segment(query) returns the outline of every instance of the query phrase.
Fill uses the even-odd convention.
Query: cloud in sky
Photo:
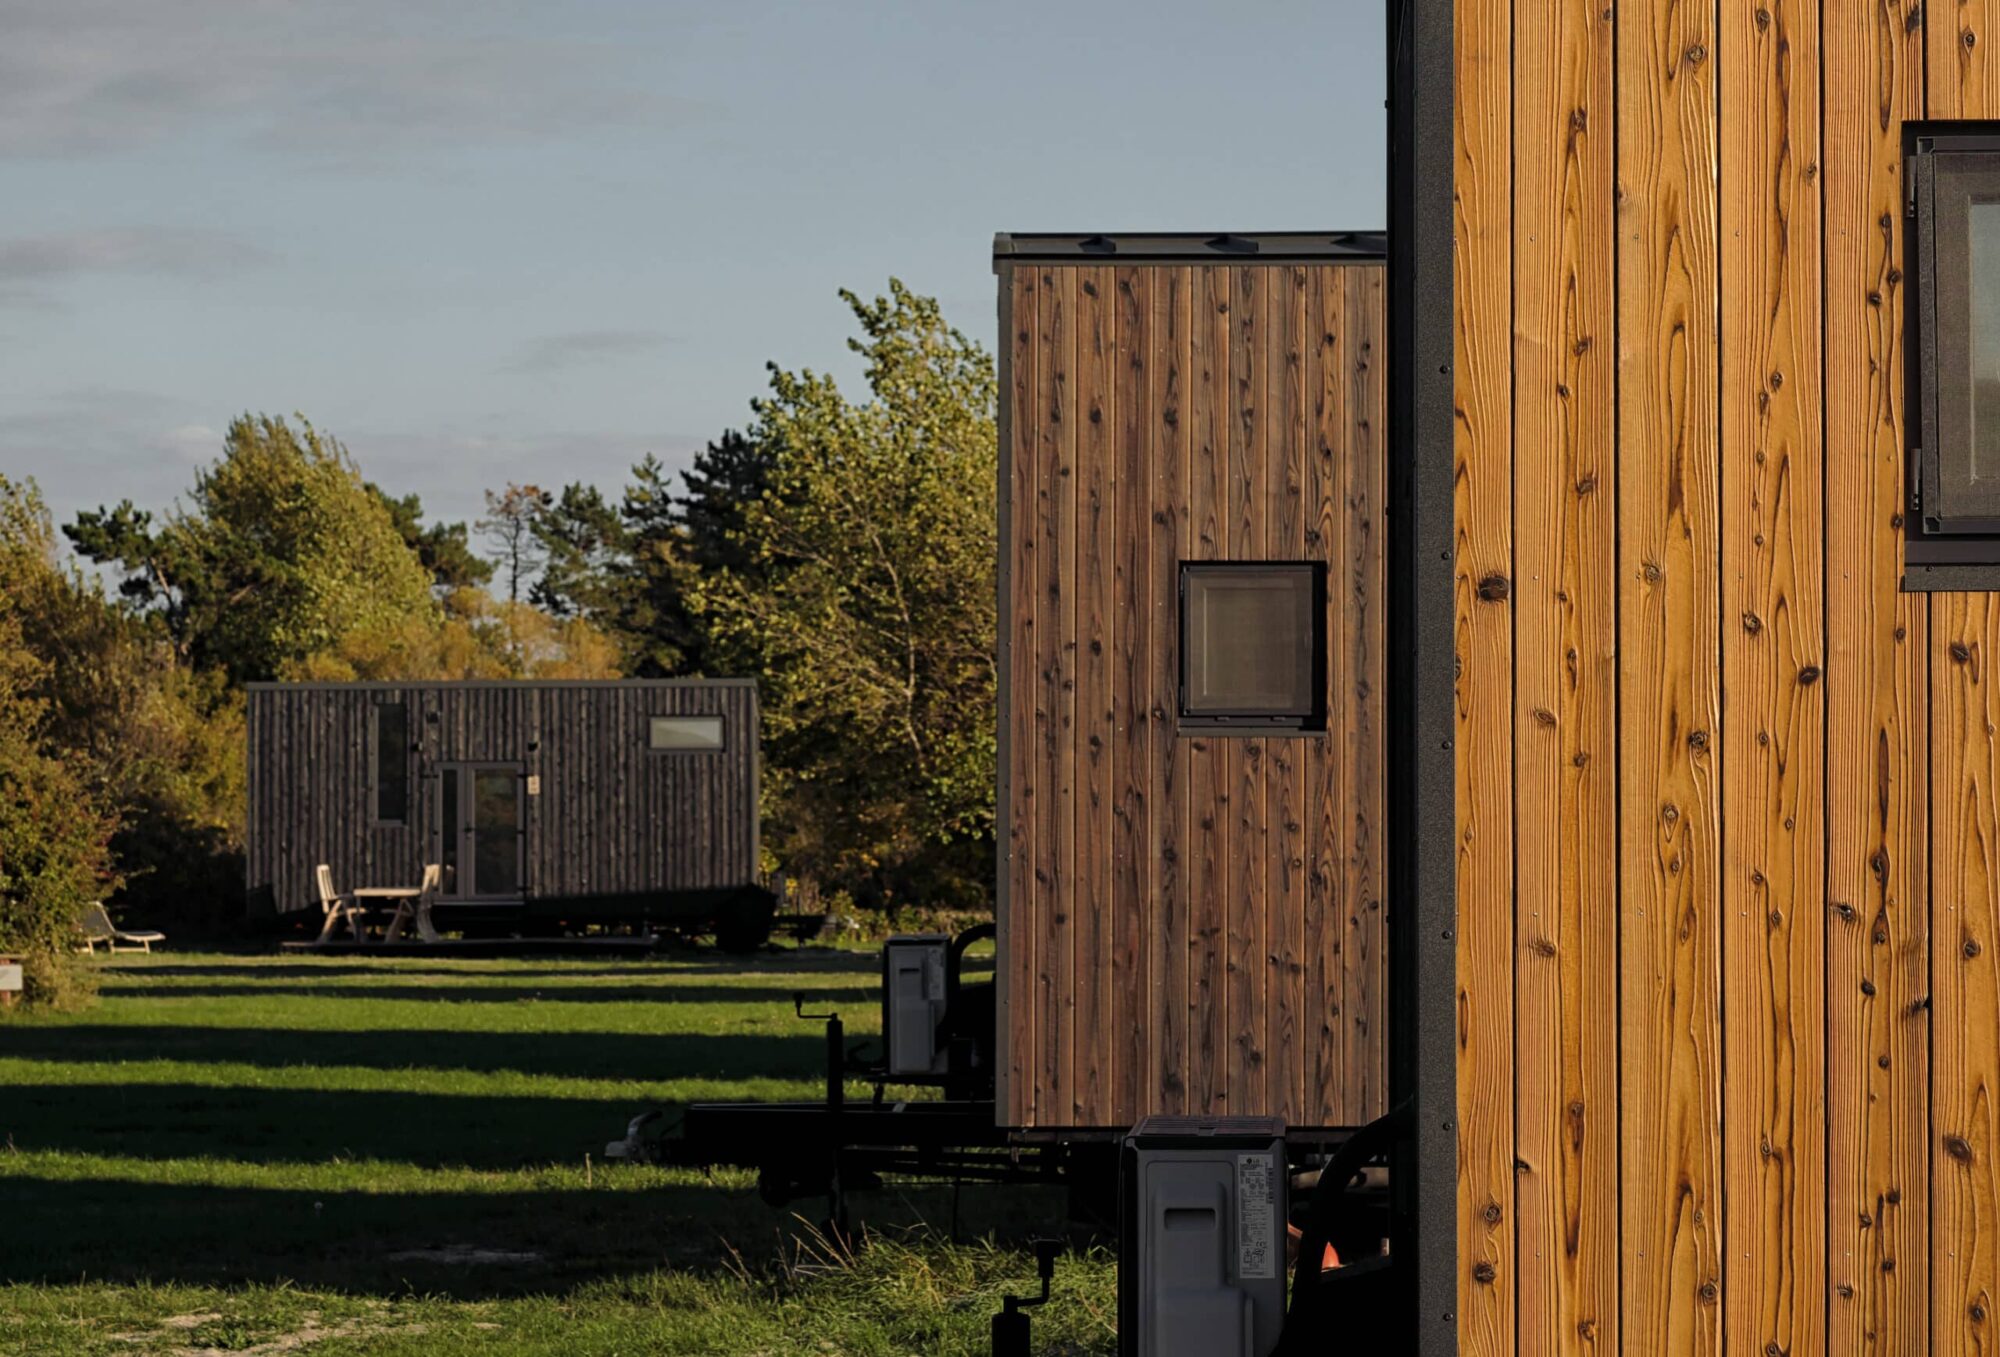
[[[228,122],[250,145],[330,159],[374,161],[405,150],[541,142],[611,125],[651,129],[690,121],[701,108],[638,77],[620,46],[535,33],[492,31],[494,10],[482,5],[409,6],[401,0],[367,0],[338,6],[305,0],[9,0],[0,52],[0,156],[51,156],[142,147],[217,121]]]
[[[521,375],[554,373],[581,365],[620,360],[655,351],[674,342],[673,337],[657,331],[606,329],[573,332],[541,336],[522,344],[499,369],[505,373]]]
[[[155,275],[208,277],[271,261],[274,257],[268,250],[221,232],[183,228],[146,227],[78,232],[0,240],[0,282],[39,283],[85,273],[122,272]]]
[[[136,227],[0,239],[0,310],[48,308],[57,305],[53,289],[62,282],[87,275],[112,273],[156,277],[213,278],[271,262],[276,257],[264,248],[222,232],[186,228]]]

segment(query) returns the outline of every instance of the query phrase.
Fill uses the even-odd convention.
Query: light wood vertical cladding
[[[1942,1354],[1990,1354],[1999,1349],[2000,1257],[2000,1129],[1995,1104],[2000,1088],[1995,1049],[2000,1039],[2000,743],[2000,696],[1992,666],[2000,656],[2000,616],[1984,595],[1940,595],[1932,599],[1932,901],[1934,1014],[1933,1047],[1933,1350]]]
[[[1722,1048],[1720,1025],[1721,862],[1719,624],[1717,169],[1713,12],[1698,5],[1652,5],[1630,11],[1618,27],[1619,294],[1618,481],[1619,502],[1621,1097],[1622,1337],[1627,1353],[1714,1354],[1723,1351]]]
[[[1471,1357],[1512,1351],[1515,1338],[1515,1195],[1513,1031],[1513,891],[1512,682],[1513,638],[1511,259],[1511,6],[1508,0],[1459,0],[1454,9],[1459,57],[1456,82],[1456,260],[1455,578],[1457,881],[1457,1053],[1460,1237],[1458,1281],[1461,1351]]]
[[[1619,1351],[1618,891],[1616,322],[1614,222],[1596,206],[1613,192],[1613,29],[1596,0],[1564,0],[1548,9],[1530,43],[1517,47],[1514,75],[1514,213],[1534,226],[1514,235],[1514,773],[1516,805],[1515,1038],[1520,1351],[1552,1354]]]
[[[1014,263],[1001,268],[1010,306],[1003,560],[1008,561],[1007,828],[1002,924],[1010,943],[1003,1114],[1010,1125],[1120,1127],[1152,1112],[1275,1114],[1298,1126],[1358,1126],[1383,1110],[1384,954],[1379,942],[1380,740],[1380,636],[1381,372],[1369,364],[1382,324],[1379,264]],[[1330,605],[1329,730],[1297,737],[1232,737],[1178,730],[1179,564],[1186,559],[1324,560]]]
[[[2000,1349],[1994,1313],[2000,1205],[1996,1176],[2000,1145],[1992,1104],[2000,1088],[2000,987],[1994,972],[1996,865],[1993,679],[1995,609],[1989,596],[1931,598],[1932,843],[1933,1123],[1933,1305],[1935,1350],[1940,1353],[1990,1353]],[[1936,5],[1928,21],[1929,71],[1926,111],[1934,118],[2000,117],[2000,23],[1991,4]]]
[[[1816,0],[1760,0],[1723,6],[1718,56],[1722,200],[1720,210],[1722,619],[1724,878],[1723,882],[1725,1254],[1725,1332],[1734,1347],[1813,1353],[1825,1348],[1824,897],[1824,654],[1823,605],[1819,7]]]
[[[1827,663],[1827,863],[1826,960],[1828,1351],[1836,1357],[1930,1351],[1929,1059],[1932,1015],[1929,968],[1927,600],[1900,592],[1899,526],[1904,506],[1903,191],[1900,122],[1924,114],[1924,33],[1917,0],[1823,0]]]
[[[1651,1354],[1950,1354],[2000,1352],[2000,1126],[2000,701],[1990,667],[2000,651],[2000,608],[1989,595],[1900,593],[1907,446],[1902,122],[2000,116],[2000,0],[1668,0],[1621,6],[1457,4],[1460,568],[1461,720],[1461,1230],[1463,1350]],[[1512,687],[1512,966],[1502,969],[1476,936],[1498,851],[1477,692]],[[1518,1226],[1509,1245],[1477,1173],[1494,1133],[1470,1124],[1494,1078],[1511,1081]],[[1479,640],[1481,568],[1513,608],[1512,661]],[[1513,1252],[1491,1266],[1497,1286],[1514,1279],[1518,1327],[1500,1339],[1477,1286],[1497,1238]],[[1483,358],[1504,284],[1513,345],[1505,372]],[[1513,1012],[1512,1050],[1479,1052],[1480,1014]],[[1601,1156],[1596,1088],[1614,1100],[1615,1160]],[[1511,415],[1511,438],[1487,438],[1496,409]],[[1508,258],[1482,247],[1495,231],[1512,240]],[[1511,85],[1511,126],[1491,119]],[[1594,989],[1611,967],[1616,1003]]]
[[[1991,594],[1932,595],[1929,638],[1931,779],[1932,1187],[1933,1352],[1952,1356],[2000,1353],[2000,1129],[1994,1102],[2000,1095],[2000,699],[1992,666],[2000,657],[2000,603]],[[1927,112],[1931,118],[1994,119],[2000,111],[2000,2],[1935,0],[1928,10]]]

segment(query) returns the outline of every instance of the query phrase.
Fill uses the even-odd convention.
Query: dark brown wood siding
[[[1374,263],[1007,263],[1002,263],[1002,891],[1002,1119],[1012,1126],[1123,1127],[1152,1112],[1277,1115],[1301,1127],[1361,1125],[1385,1108],[1385,926],[1380,897],[1383,438],[1383,269]],[[1320,560],[1328,566],[1328,730],[1303,737],[1232,737],[1178,730],[1178,563],[1191,559]]]
[[[247,883],[253,894],[267,889],[280,911],[317,907],[312,875],[317,863],[331,865],[338,888],[413,883],[438,850],[439,766],[459,762],[505,763],[538,780],[539,791],[525,797],[524,894],[533,900],[721,889],[755,880],[758,837],[758,711],[755,685],[747,681],[666,680],[621,682],[301,685],[254,685],[249,689]],[[406,703],[412,738],[409,814],[403,825],[375,823],[373,707],[384,701]],[[648,718],[655,715],[721,715],[725,724],[725,750],[711,755],[648,750]]]
[[[1763,0],[1747,3],[1456,0],[1459,733],[1459,1341],[1467,1356],[1991,1353],[2000,1349],[2000,853],[2000,704],[1990,662],[2000,651],[2000,605],[1989,594],[1901,593],[1906,419],[1904,120],[2000,117],[2000,0]]]

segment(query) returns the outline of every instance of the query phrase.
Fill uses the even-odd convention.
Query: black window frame
[[[371,704],[370,733],[373,744],[371,767],[373,773],[370,800],[371,822],[379,826],[407,826],[411,819],[411,775],[414,764],[409,703],[405,698],[378,700]],[[384,728],[385,717],[393,712],[400,718],[400,731],[392,742]],[[385,757],[393,747],[400,761],[400,776],[395,775],[385,766]],[[384,797],[392,792],[396,795],[398,814],[385,814]]]
[[[1328,610],[1328,569],[1325,561],[1292,559],[1233,560],[1180,560],[1177,581],[1178,671],[1176,678],[1177,729],[1196,734],[1273,735],[1320,736],[1327,731],[1329,706],[1329,652],[1331,640]],[[1274,571],[1303,574],[1310,580],[1312,640],[1309,705],[1303,712],[1283,713],[1247,709],[1235,711],[1191,710],[1191,649],[1189,639],[1189,582],[1194,576]]]
[[[729,721],[723,712],[690,712],[670,713],[652,712],[647,714],[645,741],[646,752],[650,755],[677,757],[717,756],[728,752],[731,742]],[[718,743],[712,746],[660,746],[653,742],[653,723],[660,720],[690,721],[694,720],[715,722],[720,735]]]
[[[1923,121],[1904,124],[1906,245],[1906,275],[1915,282],[1908,295],[1906,396],[1909,407],[1904,528],[1906,591],[2000,590],[2000,480],[1982,503],[1966,503],[1976,493],[1969,484],[1972,429],[1963,412],[1970,410],[1971,271],[1969,218],[1963,208],[1982,201],[2000,204],[2000,121]]]

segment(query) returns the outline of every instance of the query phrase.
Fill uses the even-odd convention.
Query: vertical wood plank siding
[[[1992,666],[2000,656],[2000,605],[1991,595],[1931,596],[1929,645],[1931,777],[1931,977],[1934,1001],[1932,1055],[1932,1244],[1933,1351],[1952,1356],[2000,1352],[2000,1128],[1994,1101],[2000,1097],[2000,736],[2000,699]],[[1928,61],[1927,113],[1932,118],[2000,119],[2000,0],[1935,0],[1926,10]]]
[[[1458,1312],[1466,1357],[1506,1352],[1515,1341],[1515,1290],[1513,997],[1510,986],[1466,985],[1465,978],[1512,970],[1514,946],[1511,902],[1515,812],[1511,774],[1513,617],[1510,300],[1512,287],[1509,219],[1512,102],[1507,0],[1458,0],[1455,11],[1459,57],[1456,94],[1456,253],[1462,267],[1455,291],[1457,322],[1454,367],[1459,376],[1454,442],[1457,870],[1457,1050],[1460,1271]]]
[[[1003,388],[1008,405],[1002,548],[1007,567],[1003,930],[1009,949],[1001,1114],[1008,1125],[1120,1128],[1152,1112],[1267,1114],[1303,1127],[1362,1125],[1385,1109],[1380,1034],[1386,1031],[1380,891],[1380,546],[1382,377],[1375,363],[1383,300],[1379,264],[1015,263],[1001,269],[1010,316]],[[1330,614],[1329,729],[1301,737],[1220,737],[1177,732],[1180,561],[1269,558],[1325,561]]]
[[[1722,621],[1724,876],[1724,995],[1725,1331],[1736,1345],[1764,1351],[1817,1352],[1825,1347],[1824,909],[1824,759],[1821,418],[1819,9],[1816,0],[1763,0],[1723,6],[1718,55],[1721,168]]]
[[[1515,1021],[1519,1342],[1523,1350],[1555,1354],[1618,1350],[1619,1186],[1617,844],[1616,457],[1605,427],[1616,407],[1615,225],[1591,205],[1613,185],[1613,31],[1596,0],[1564,0],[1551,15],[1547,42],[1516,53],[1513,87],[1517,153],[1513,189],[1516,215],[1543,226],[1514,236],[1515,676],[1513,723],[1516,822]]]
[[[1929,1077],[1930,1027],[1927,690],[1928,606],[1922,595],[1901,595],[1898,522],[1903,511],[1903,206],[1900,122],[1924,115],[1924,32],[1914,0],[1862,4],[1826,2],[1823,22],[1827,628],[1827,1057],[1829,1353],[1834,1357],[1929,1351]]]
[[[1906,448],[1903,121],[2000,117],[2000,0],[1642,0],[1637,4],[1456,0],[1459,644],[1460,1346],[1465,1353],[1883,1357],[2000,1351],[2000,682],[2000,605],[1988,595],[1900,593]]]
[[[440,764],[494,761],[540,779],[540,794],[524,797],[524,895],[531,900],[723,889],[752,882],[756,876],[758,710],[754,684],[725,681],[632,681],[564,684],[256,685],[248,690],[248,805],[246,883],[254,897],[267,891],[278,910],[317,909],[314,867],[328,863],[339,887],[412,884],[437,854]],[[375,707],[382,701],[406,704],[413,745],[408,819],[400,825],[374,823]],[[648,752],[648,719],[651,715],[721,715],[727,748],[714,756]]]

